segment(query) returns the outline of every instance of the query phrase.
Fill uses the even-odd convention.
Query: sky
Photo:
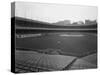
[[[52,23],[65,20],[71,20],[71,22],[82,21],[84,22],[86,18],[87,19],[93,20],[97,19],[97,7],[95,6],[83,6],[81,5],[82,6],[78,5],[80,6],[76,5],[58,4],[51,4],[41,3],[25,2],[16,2],[15,5],[15,16],[22,17],[35,20],[47,22]]]

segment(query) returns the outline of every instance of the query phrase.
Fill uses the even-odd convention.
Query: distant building
[[[73,22],[72,24],[79,24],[77,22]]]
[[[78,21],[77,24],[82,25],[85,23],[82,21]]]
[[[85,20],[85,24],[96,24],[97,23],[96,20],[90,21],[92,20]]]
[[[69,20],[65,20],[63,21],[62,21],[64,25],[67,24],[71,24],[71,21]]]
[[[71,21],[69,20],[63,20],[65,21],[60,21],[53,24],[60,25],[70,25],[71,23]]]
[[[78,22],[74,22],[71,24],[75,25],[73,24],[82,25],[85,23],[83,21],[79,21]]]

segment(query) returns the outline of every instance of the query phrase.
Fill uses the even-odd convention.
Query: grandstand
[[[63,68],[64,68],[70,64],[70,63],[76,59],[76,57],[71,56],[57,55],[52,55],[46,54],[38,53],[34,51],[24,51],[16,50],[15,55],[15,60],[16,66],[15,64],[16,68],[16,72],[21,72],[19,71],[24,72],[22,71],[27,72],[33,72],[31,71],[36,72],[37,72],[40,71],[38,72],[43,71],[52,71],[63,70]]]

